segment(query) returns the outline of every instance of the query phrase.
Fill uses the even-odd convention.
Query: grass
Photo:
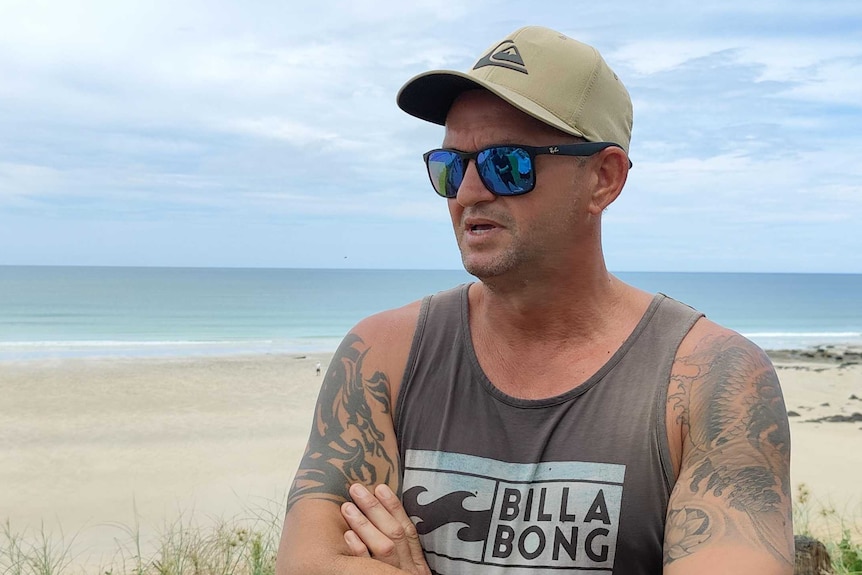
[[[834,575],[862,575],[862,523],[857,514],[840,512],[831,504],[818,501],[813,497],[806,485],[800,483],[794,498],[794,530],[796,534],[810,536],[824,543],[832,560]]]
[[[7,520],[0,535],[0,572],[4,575],[50,575],[66,572],[72,562],[70,551],[71,544],[66,545],[61,533],[59,540],[55,538],[42,527],[30,537],[28,533],[19,534],[12,530],[11,523]]]
[[[16,532],[8,520],[0,530],[0,575],[274,575],[276,552],[281,529],[281,515],[280,511],[268,509],[248,510],[246,517],[229,520],[210,520],[203,526],[188,514],[164,525],[152,540],[142,541],[140,525],[117,526],[118,533],[112,558],[100,567],[83,567],[73,551],[75,537],[67,542],[62,535],[56,536],[44,529]],[[862,522],[857,514],[839,512],[831,505],[817,501],[805,485],[800,485],[794,497],[794,525],[796,534],[812,536],[824,543],[831,557],[834,575],[862,575]]]
[[[74,538],[67,542],[62,535],[56,536],[44,530],[16,532],[8,520],[0,533],[0,575],[274,575],[276,554],[281,528],[281,515],[268,510],[255,510],[249,516],[230,520],[210,520],[204,526],[188,513],[164,525],[152,540],[142,541],[140,526],[117,526],[118,536],[114,539],[115,551],[106,564],[103,560],[92,567],[92,561],[81,562],[82,555],[74,553]]]

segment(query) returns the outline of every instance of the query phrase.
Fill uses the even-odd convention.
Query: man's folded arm
[[[349,528],[340,511],[340,504],[351,500],[348,490],[351,484],[360,483],[370,488],[385,483],[395,494],[400,493],[400,472],[393,420],[393,400],[403,372],[416,315],[410,306],[363,320],[346,336],[335,354],[324,378],[315,408],[309,440],[288,496],[287,508],[277,561],[278,575],[351,574],[373,573],[382,575],[405,573],[372,558],[354,557],[343,538]],[[399,381],[393,384],[393,374]]]

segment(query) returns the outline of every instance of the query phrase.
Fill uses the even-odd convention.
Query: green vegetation
[[[4,575],[52,575],[66,572],[72,560],[69,549],[62,541],[62,536],[59,543],[49,534],[43,528],[30,539],[27,533],[21,534],[14,532],[8,520],[0,536],[0,572]]]
[[[202,526],[189,517],[183,517],[163,527],[154,541],[142,541],[139,526],[129,527],[119,525],[113,557],[100,567],[82,566],[81,557],[73,554],[74,540],[65,542],[62,536],[56,537],[43,529],[33,532],[15,532],[8,520],[0,533],[0,575],[274,575],[276,553],[281,527],[281,514],[261,510],[246,518],[211,521],[209,525]]]
[[[841,540],[837,545],[838,552],[837,561],[839,567],[844,570],[837,573],[851,573],[855,575],[862,574],[862,547],[851,542],[847,533],[842,536]]]
[[[833,505],[816,501],[806,486],[802,484],[798,486],[794,502],[794,529],[795,533],[816,538],[825,544],[832,561],[834,575],[862,575],[862,522],[858,514],[838,512]]]

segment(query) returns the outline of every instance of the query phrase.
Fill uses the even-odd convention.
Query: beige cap
[[[502,41],[491,46],[469,71],[435,70],[415,76],[402,87],[397,96],[398,106],[408,113],[421,119],[442,125],[454,100],[463,91],[479,88],[487,89],[517,108],[562,131],[592,141],[615,142],[628,153],[632,126],[632,104],[627,90],[596,49],[548,28],[531,26],[519,29]]]

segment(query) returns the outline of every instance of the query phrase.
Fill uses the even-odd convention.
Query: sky
[[[631,171],[624,191],[602,219],[605,255],[611,271],[862,272],[862,2],[777,0],[575,2],[491,0],[465,2],[330,0],[324,2],[188,0],[80,0],[74,1],[0,0],[0,265],[79,265],[459,269],[460,260],[444,200],[432,191],[422,164],[422,152],[440,145],[444,128],[417,120],[397,109],[394,98],[401,85],[416,73],[439,68],[466,70],[489,48],[523,25],[542,24],[597,47],[631,92],[634,108]]]

